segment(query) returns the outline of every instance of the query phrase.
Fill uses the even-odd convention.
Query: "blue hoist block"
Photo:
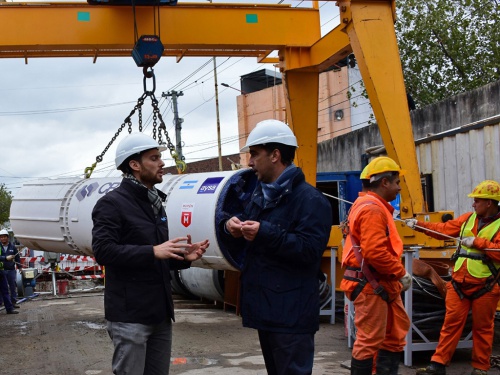
[[[153,67],[160,59],[164,50],[164,47],[158,36],[154,35],[144,35],[139,38],[134,47],[132,51],[132,56],[138,67]]]

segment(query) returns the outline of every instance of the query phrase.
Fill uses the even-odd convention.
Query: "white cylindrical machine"
[[[39,250],[80,255],[93,255],[91,244],[92,219],[91,212],[99,198],[119,186],[122,178],[105,178],[87,179],[67,178],[52,180],[48,179],[24,184],[12,201],[10,221],[16,237],[25,245],[35,250]],[[239,270],[242,260],[242,249],[235,249],[225,245],[220,239],[218,224],[222,220],[242,211],[245,204],[249,199],[256,185],[257,178],[251,169],[237,171],[176,175],[166,175],[158,188],[168,195],[165,204],[169,225],[170,238],[181,237],[190,234],[194,242],[209,238],[210,246],[202,259],[193,263],[195,267],[209,268],[219,270]]]
[[[191,293],[199,297],[209,300],[224,302],[224,272],[225,271],[190,267],[192,268],[179,270],[179,276],[183,286]]]

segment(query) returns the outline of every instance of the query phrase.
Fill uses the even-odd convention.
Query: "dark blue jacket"
[[[4,245],[0,245],[0,260],[3,264],[3,269],[6,270],[15,270],[16,268],[16,264],[19,265],[20,263],[20,256],[17,249],[16,249],[15,245],[9,242],[6,251],[4,251],[3,246]],[[15,257],[13,261],[8,261],[7,262],[6,257],[10,255],[15,255]]]
[[[244,326],[268,331],[286,333],[313,333],[319,329],[319,277],[321,260],[329,238],[332,222],[331,206],[321,192],[307,183],[301,170],[297,168],[282,196],[271,206],[263,209],[264,198],[259,184],[243,214],[238,216],[240,220],[254,220],[260,222],[260,228],[254,241],[250,242],[245,240],[233,241],[233,246],[245,246],[245,255],[241,277],[241,311]]]
[[[93,225],[92,236],[92,247],[97,262],[105,267],[106,282],[105,295],[105,316],[108,321],[148,324],[157,324],[168,319],[174,319],[174,312],[170,281],[170,270],[190,267],[190,262],[171,260],[159,260],[154,257],[153,246],[168,241],[168,224],[164,208],[156,218],[148,196],[147,189],[127,179],[123,179],[120,186],[99,199],[92,212]],[[162,200],[166,196],[159,191]]]

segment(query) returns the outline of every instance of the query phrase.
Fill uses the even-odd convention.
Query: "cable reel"
[[[146,98],[150,97],[153,110],[153,134],[152,136],[156,141],[158,133],[158,144],[166,146],[175,162],[177,170],[179,174],[185,172],[187,165],[179,156],[175,149],[175,147],[170,138],[158,106],[158,101],[155,96],[156,82],[154,72],[151,67],[144,67],[143,72],[144,76],[143,81],[144,92],[140,98],[139,96],[137,103],[121,125],[117,130],[110,141],[101,153],[96,158],[96,162],[92,164],[92,166],[85,168],[84,173],[85,178],[89,178],[99,162],[102,162],[104,154],[105,154],[125,127],[127,126],[129,135],[132,131],[132,122],[131,118],[137,110],[138,114],[138,124],[139,132],[142,132],[143,128],[142,121],[142,107]],[[153,90],[147,90],[147,80],[152,78]],[[166,145],[163,143],[162,136],[162,131],[166,141]]]

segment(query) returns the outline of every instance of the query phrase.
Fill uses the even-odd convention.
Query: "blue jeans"
[[[136,323],[112,322],[107,321],[107,327],[108,333],[114,344],[114,352],[112,362],[112,369],[114,374],[119,375],[168,375],[169,371],[172,339],[172,324],[169,319],[164,322],[156,325],[147,325]]]
[[[9,311],[13,310],[13,307],[9,293],[9,290],[6,276],[5,271],[0,271],[0,289],[1,297],[5,306],[6,310]]]
[[[10,298],[13,304],[17,302],[17,279],[16,281],[17,276],[17,272],[14,268],[14,270],[4,270],[7,280],[10,292]]]

